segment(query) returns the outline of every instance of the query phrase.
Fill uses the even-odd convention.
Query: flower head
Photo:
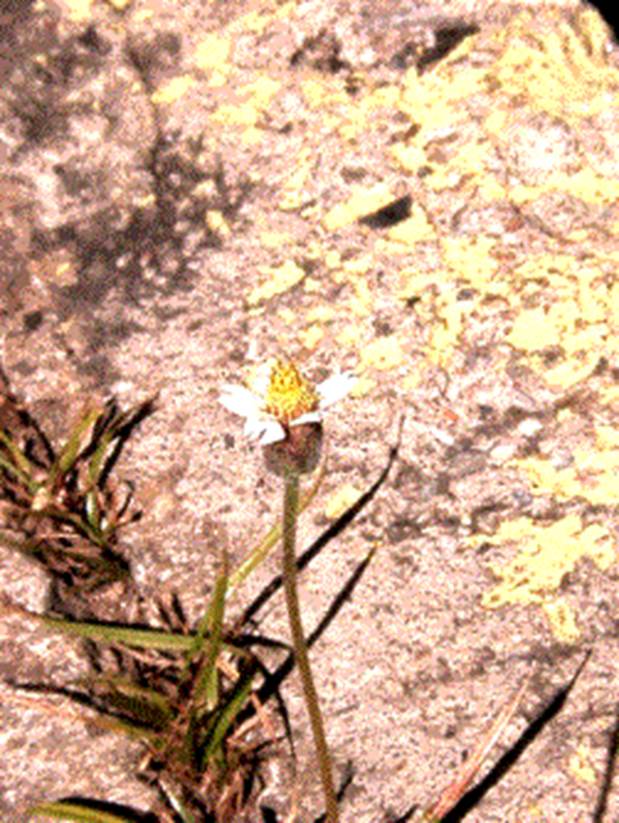
[[[219,400],[228,410],[245,418],[245,433],[265,446],[287,439],[291,432],[291,428],[311,424],[320,424],[323,410],[347,395],[356,381],[350,373],[346,372],[335,375],[315,386],[305,379],[292,362],[278,360],[271,369],[269,376],[257,395],[241,385],[224,384]]]

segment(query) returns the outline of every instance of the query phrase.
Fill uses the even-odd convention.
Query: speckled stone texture
[[[619,818],[619,790],[609,775],[619,672],[617,572],[619,160],[618,49],[596,11],[576,3],[247,2],[54,0],[0,3],[0,355],[13,390],[59,443],[88,399],[135,403],[158,393],[157,411],[132,438],[117,470],[133,482],[144,519],[123,534],[123,547],[143,600],[177,591],[192,622],[201,614],[213,581],[216,543],[224,533],[236,564],[279,516],[282,489],[238,424],[217,402],[220,384],[247,378],[268,356],[289,355],[316,382],[338,369],[353,369],[358,389],[325,419],[329,466],[321,491],[302,519],[300,546],[306,546],[378,477],[402,426],[398,459],[381,491],[341,537],[326,547],[300,578],[308,632],[371,546],[379,549],[353,595],[311,653],[339,777],[352,765],[353,781],[342,803],[343,823],[379,823],[433,801],[528,673],[532,678],[521,706],[481,773],[485,773],[574,674],[588,650],[592,654],[561,709],[465,817],[472,823],[611,823]],[[88,670],[81,648],[3,610],[1,620],[0,818],[24,822],[30,804],[77,794],[152,810],[155,794],[133,776],[141,750],[80,723],[64,699],[25,697],[16,682],[70,684]],[[294,675],[283,688],[297,745],[299,821],[317,818],[321,802],[300,686]],[[1,591],[15,602],[40,613],[49,606],[49,583],[39,569],[1,547]],[[282,746],[265,765],[261,802],[287,820],[292,794],[289,752]],[[231,607],[232,618],[279,569],[275,551]],[[281,596],[261,619],[260,631],[283,641],[289,636]],[[111,597],[105,615],[124,619],[129,605]],[[247,819],[262,819],[256,804]]]

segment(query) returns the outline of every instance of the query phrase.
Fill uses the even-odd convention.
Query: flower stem
[[[326,823],[339,823],[337,799],[333,782],[331,760],[325,734],[323,721],[318,698],[311,671],[302,622],[296,580],[297,571],[295,545],[299,503],[299,474],[293,471],[285,471],[285,480],[283,523],[283,576],[287,608],[295,658],[301,679],[306,705],[310,720],[318,762],[326,809]]]

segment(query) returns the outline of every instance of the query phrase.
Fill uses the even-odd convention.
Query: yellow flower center
[[[286,425],[297,418],[318,408],[319,400],[318,395],[312,386],[300,373],[293,363],[278,360],[271,372],[269,387],[266,394],[265,405],[266,411],[282,424]]]

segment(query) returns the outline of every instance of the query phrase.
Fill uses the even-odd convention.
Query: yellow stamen
[[[265,405],[266,411],[282,424],[286,425],[297,418],[318,408],[319,399],[318,395],[312,386],[300,373],[293,363],[278,360],[271,372],[269,388],[267,392]]]

